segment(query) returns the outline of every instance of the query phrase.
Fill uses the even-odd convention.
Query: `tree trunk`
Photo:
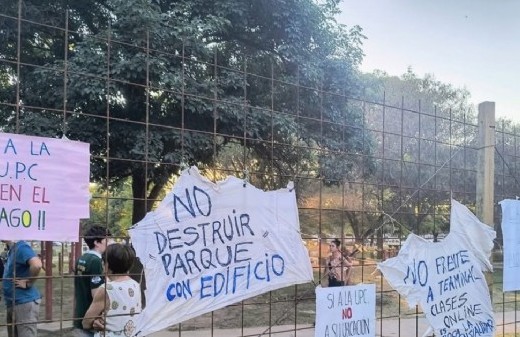
[[[135,224],[142,219],[143,219],[147,212],[146,207],[147,202],[146,201],[147,185],[145,173],[142,169],[133,170],[132,179],[133,206],[132,223]],[[146,304],[145,289],[146,291],[146,280],[144,272],[144,268],[139,258],[136,258],[129,272],[130,277],[140,284],[142,303],[142,308],[145,308]]]
[[[377,230],[379,231],[376,231],[376,242],[378,254],[377,258],[383,260],[385,259],[384,248],[384,240],[383,235],[381,230]]]
[[[146,205],[146,188],[147,184],[145,175],[143,170],[139,169],[133,172],[132,177],[132,184],[133,202],[132,223],[135,224],[142,219],[143,219],[147,212]]]
[[[162,182],[156,182],[150,191],[148,195],[148,199],[146,205],[146,212],[150,212],[151,211],[153,206],[161,191],[164,187],[166,183],[166,180]]]

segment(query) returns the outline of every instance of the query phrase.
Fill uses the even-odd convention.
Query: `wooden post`
[[[494,225],[494,184],[495,170],[494,166],[495,144],[495,102],[484,102],[479,104],[478,109],[478,120],[479,132],[477,172],[476,189],[476,215],[482,222],[492,226]],[[491,297],[493,294],[492,288],[493,284],[492,273],[486,273],[486,279]]]
[[[71,253],[72,257],[69,260],[69,272],[74,273],[75,265],[78,258],[82,255],[83,251],[82,252],[83,235],[82,230],[80,225],[79,234],[79,241],[75,243],[72,243],[71,249]]]
[[[494,165],[495,143],[495,102],[484,102],[479,104],[478,109],[479,142],[478,143],[479,148],[478,153],[476,192],[476,216],[483,222],[492,226],[494,219]]]
[[[45,320],[52,320],[53,316],[52,298],[53,298],[53,241],[44,241],[45,253],[45,276],[46,274],[45,283]]]
[[[479,143],[477,170],[477,207],[476,212],[481,221],[489,225],[493,225],[493,213],[495,173],[495,102],[483,102],[478,105],[478,128]]]

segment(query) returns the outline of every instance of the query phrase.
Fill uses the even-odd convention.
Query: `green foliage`
[[[345,96],[357,96],[360,92],[357,67],[362,58],[361,44],[363,36],[359,27],[348,28],[336,23],[337,1],[316,2],[311,0],[203,1],[91,0],[69,4],[69,35],[66,40],[62,30],[32,24],[21,36],[22,62],[33,65],[20,70],[19,92],[22,104],[18,112],[4,105],[0,112],[7,122],[2,129],[37,135],[58,136],[64,133],[70,138],[91,143],[93,181],[119,188],[130,178],[133,201],[132,223],[140,220],[153,204],[144,200],[154,200],[171,176],[178,173],[181,162],[209,167],[217,164],[220,150],[237,150],[247,154],[241,168],[258,172],[259,177],[286,177],[297,175],[318,176],[333,184],[345,179],[358,163],[353,155],[370,150],[359,126],[362,120],[361,110],[348,104]],[[26,9],[34,21],[64,27],[66,9],[61,2],[29,2]],[[0,53],[12,61],[16,59],[17,45],[16,20],[5,20],[6,31]],[[1,82],[1,95],[9,95],[9,102],[15,101],[15,82]],[[279,183],[286,178],[259,179],[265,188]],[[15,67],[6,66],[1,75],[17,73]],[[15,17],[18,9],[14,3],[8,10]],[[321,128],[316,121],[328,121],[327,128]],[[225,169],[231,163],[219,163]]]
[[[128,237],[127,229],[132,225],[132,194],[131,185],[127,180],[118,186],[107,189],[94,183],[91,187],[92,199],[90,205],[90,218],[87,222],[94,223],[108,224],[108,227],[114,237]]]
[[[449,144],[467,146],[475,143],[476,136],[471,128],[466,128],[464,123],[455,123],[459,121],[469,123],[475,120],[474,108],[469,101],[470,94],[466,89],[453,86],[436,80],[433,75],[428,74],[421,78],[410,69],[400,77],[391,76],[379,71],[365,76],[364,80],[370,87],[374,100],[386,103],[384,110],[376,107],[368,115],[366,122],[369,128],[383,133],[377,137],[376,152],[383,158],[377,166],[376,172],[371,178],[375,183],[386,187],[382,193],[373,194],[379,205],[384,205],[383,210],[389,214],[394,210],[399,208],[398,221],[419,234],[437,234],[448,230],[449,222],[446,217],[451,191],[459,191],[474,190],[475,177],[462,170],[474,169],[476,162],[476,152],[457,151],[461,148]]]
[[[434,113],[435,111],[439,114],[451,112],[454,119],[466,117],[469,118],[473,117],[474,111],[474,107],[469,103],[470,94],[468,90],[464,88],[457,88],[450,84],[437,80],[433,74],[426,74],[421,78],[410,69],[400,77],[389,76],[382,73],[375,73],[375,75],[382,83],[385,94],[386,104],[398,107],[402,106],[403,96],[407,107],[416,109],[420,107],[422,112]]]

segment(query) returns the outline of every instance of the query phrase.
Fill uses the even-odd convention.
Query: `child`
[[[108,281],[95,293],[93,301],[86,313],[82,323],[84,329],[103,329],[104,331],[97,332],[95,336],[115,337],[128,336],[132,336],[135,329],[134,319],[141,311],[141,293],[139,284],[128,275],[130,269],[135,258],[134,250],[129,246],[118,243],[115,243],[108,246],[105,253],[105,266],[108,278]]]

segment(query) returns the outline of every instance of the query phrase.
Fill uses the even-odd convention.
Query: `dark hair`
[[[341,244],[341,241],[340,240],[336,238],[337,239],[333,239],[331,242],[335,244],[337,248],[340,248]]]
[[[110,231],[106,228],[99,225],[93,225],[86,230],[84,234],[84,240],[87,245],[92,250],[95,246],[95,242],[97,241],[99,242],[108,237],[112,237]]]
[[[124,274],[128,272],[132,266],[136,257],[134,250],[130,246],[119,243],[114,243],[108,246],[104,254],[104,260],[107,264],[109,269],[115,274]]]

